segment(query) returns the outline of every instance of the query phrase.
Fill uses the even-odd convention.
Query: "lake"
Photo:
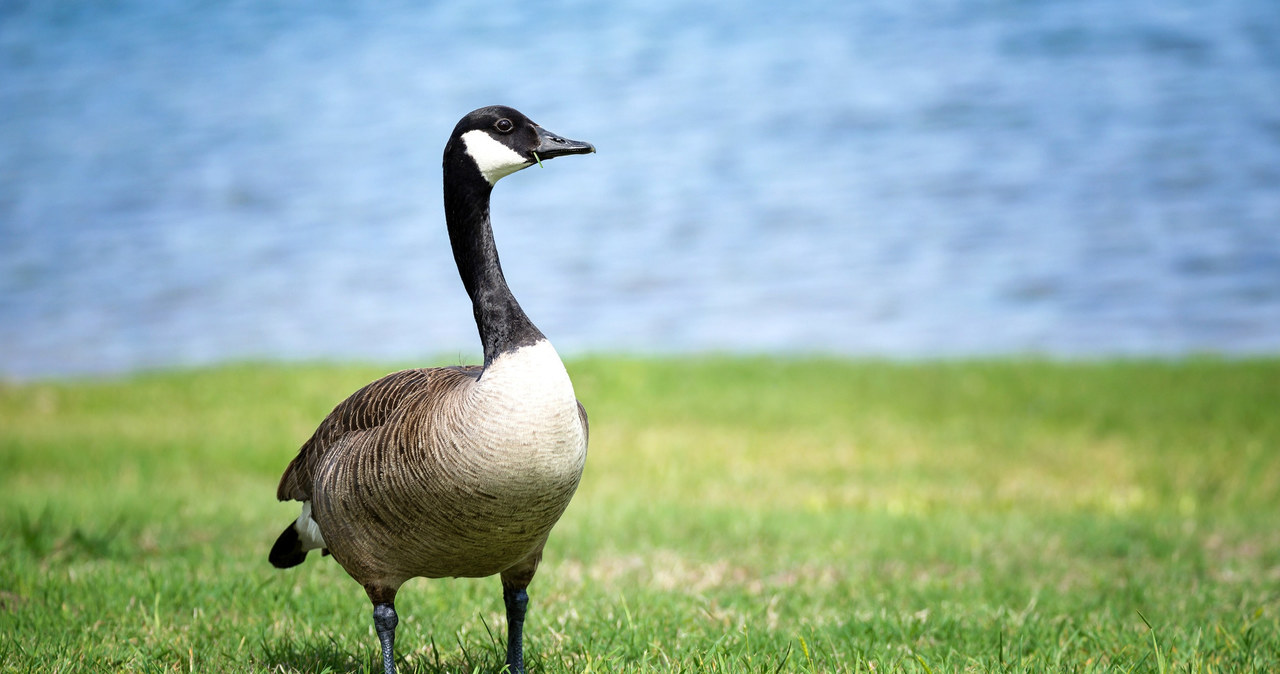
[[[499,102],[515,106],[556,133],[595,143],[598,154],[557,159],[502,180],[493,197],[495,231],[508,280],[530,316],[565,354],[731,352],[923,358],[1030,354],[1072,358],[1280,352],[1280,6],[1272,0],[1187,2],[1017,1],[710,3],[671,2],[377,3],[376,9],[339,3],[0,2],[0,379],[102,373],[247,360],[476,358],[479,339],[446,242],[440,195],[440,154],[455,121],[472,108]]]

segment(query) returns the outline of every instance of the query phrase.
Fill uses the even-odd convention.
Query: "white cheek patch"
[[[475,163],[486,180],[493,186],[500,178],[532,165],[517,153],[493,138],[486,131],[472,130],[461,135],[467,153]]]

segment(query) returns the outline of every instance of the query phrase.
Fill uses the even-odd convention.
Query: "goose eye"
[[[508,118],[503,118],[495,121],[494,128],[501,133],[508,133],[512,131],[514,127],[513,123]]]

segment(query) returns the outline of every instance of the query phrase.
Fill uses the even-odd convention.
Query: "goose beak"
[[[590,143],[566,139],[550,132],[539,126],[536,127],[539,144],[534,152],[538,158],[547,159],[565,155],[595,153],[595,148]]]

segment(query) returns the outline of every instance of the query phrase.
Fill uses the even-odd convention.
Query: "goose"
[[[313,549],[332,556],[365,591],[371,603],[385,674],[395,674],[394,642],[398,616],[393,602],[401,585],[411,578],[479,577],[500,576],[508,624],[506,672],[523,674],[523,626],[529,599],[527,589],[539,565],[548,536],[574,495],[586,460],[588,420],[558,353],[523,311],[503,278],[490,221],[490,196],[498,179],[553,157],[595,152],[593,145],[553,135],[511,107],[493,106],[471,111],[458,122],[443,151],[444,213],[456,266],[471,302],[483,349],[483,364],[403,370],[372,381],[335,406],[283,472],[277,491],[279,501],[301,501],[301,514],[280,534],[268,557],[277,569],[299,565]]]

